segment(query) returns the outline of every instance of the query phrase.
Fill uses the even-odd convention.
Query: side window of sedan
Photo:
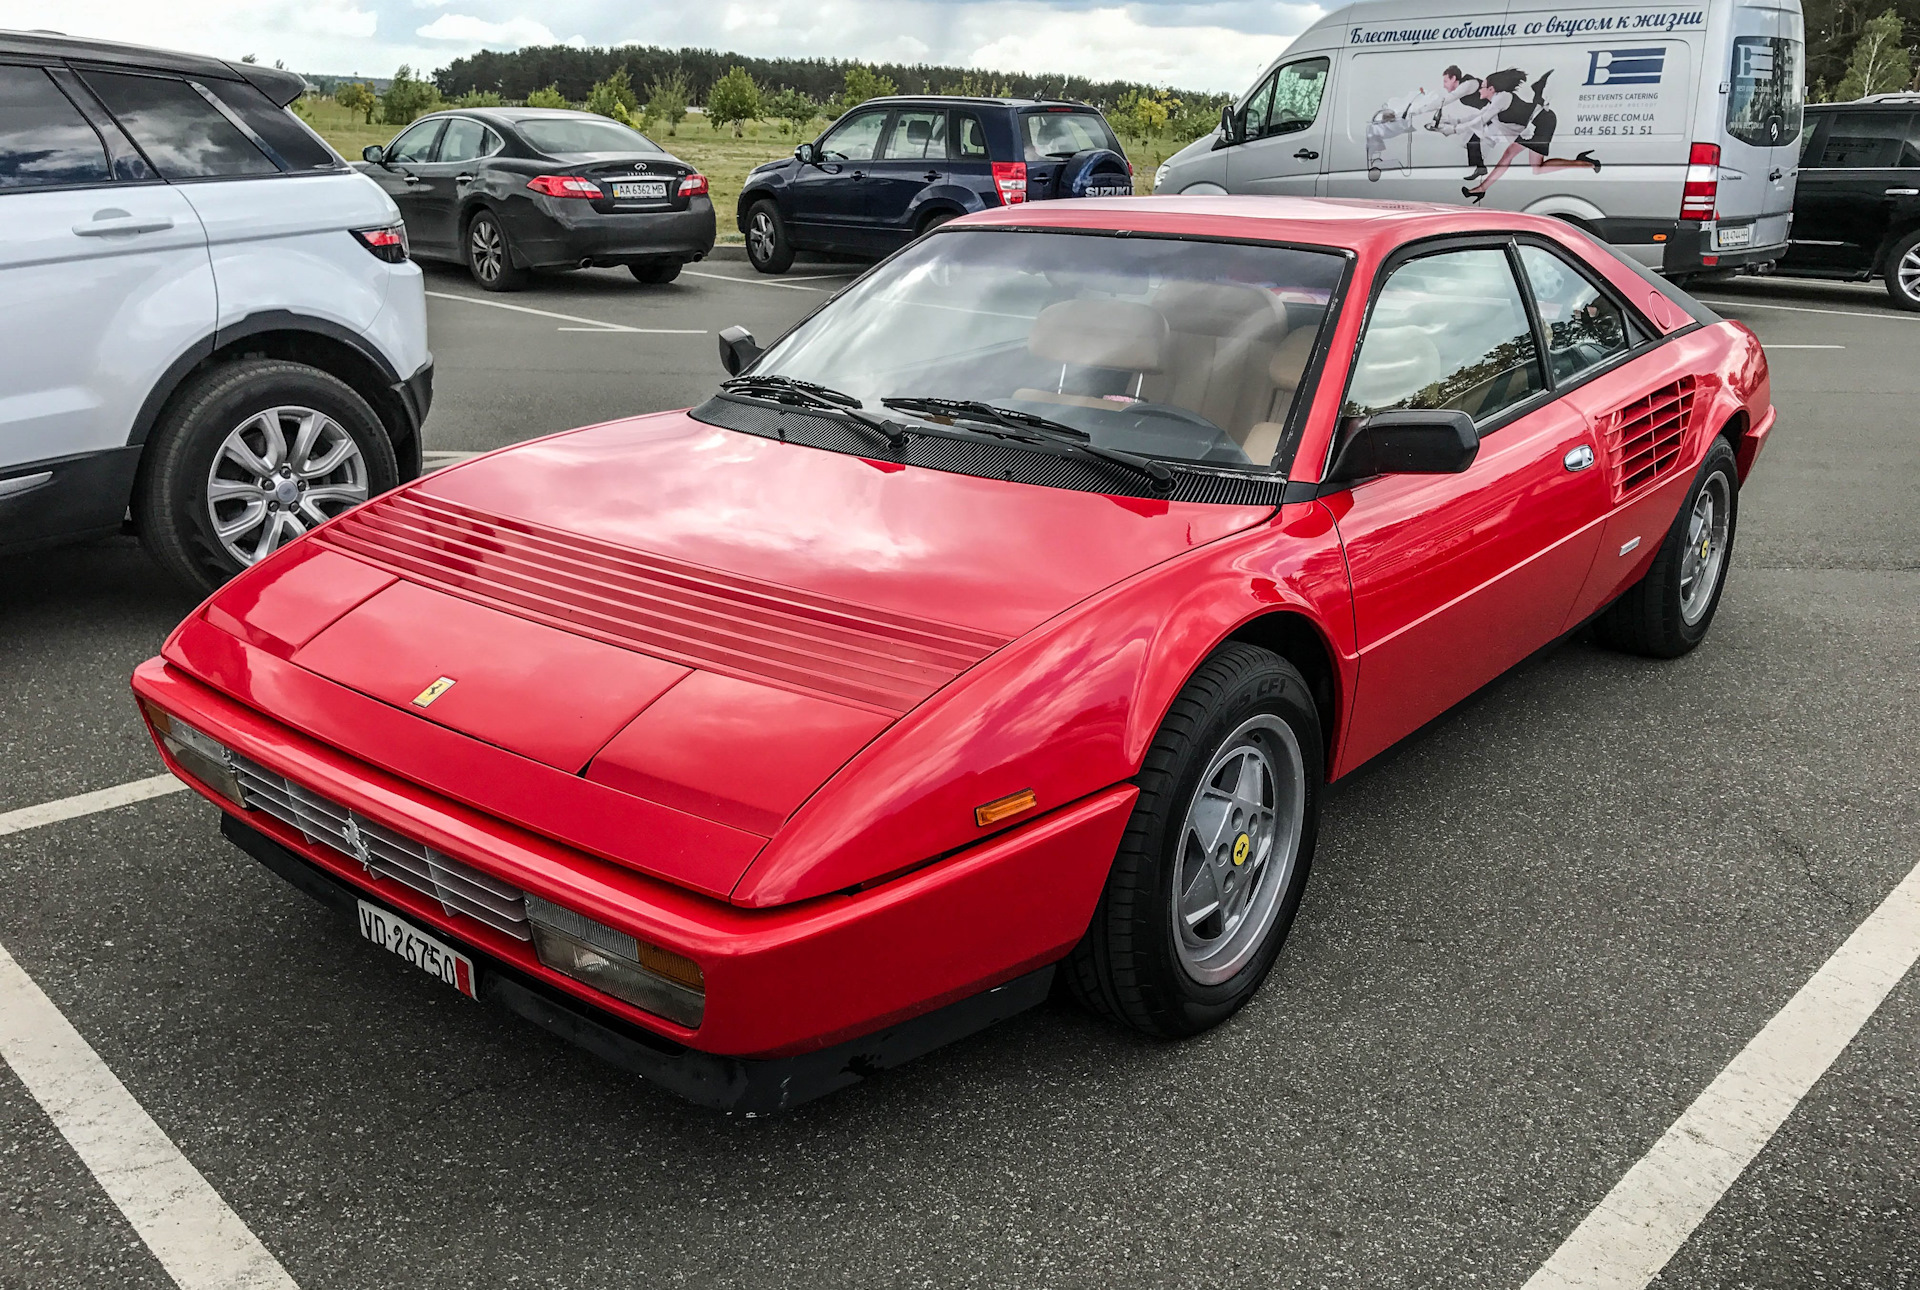
[[[1355,417],[1392,409],[1448,409],[1465,411],[1478,422],[1487,421],[1545,389],[1545,379],[1531,323],[1505,251],[1491,248],[1445,252],[1414,259],[1397,267],[1379,292],[1354,362],[1342,414]]]
[[[440,163],[453,163],[473,161],[489,154],[498,148],[498,138],[478,122],[463,118],[449,120],[436,157]]]
[[[444,124],[444,118],[418,124],[402,134],[387,151],[386,160],[391,163],[408,163],[419,164],[432,162],[434,154],[434,148]]]
[[[1632,324],[1620,306],[1559,255],[1540,247],[1528,245],[1520,248],[1520,258],[1542,322],[1548,334],[1548,363],[1557,386],[1603,365],[1632,348],[1634,337]]]
[[[884,109],[855,114],[832,131],[821,144],[824,159],[832,161],[868,161],[873,159],[888,114]]]

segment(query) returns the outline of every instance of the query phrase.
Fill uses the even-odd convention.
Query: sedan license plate
[[[384,909],[363,900],[358,902],[358,924],[362,936],[472,998],[477,998],[475,968],[471,959]]]
[[[617,199],[664,199],[667,195],[667,184],[663,181],[616,181],[612,183],[613,196]]]

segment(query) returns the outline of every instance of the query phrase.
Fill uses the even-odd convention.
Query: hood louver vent
[[[1695,401],[1696,378],[1689,376],[1655,390],[1610,414],[1604,425],[1603,438],[1608,455],[1614,496],[1616,502],[1669,473],[1677,462]]]

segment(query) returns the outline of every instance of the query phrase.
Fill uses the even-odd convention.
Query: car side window
[[[1239,134],[1242,139],[1260,138],[1265,132],[1265,127],[1275,88],[1277,73],[1262,82],[1260,86],[1250,93],[1239,112]]]
[[[437,154],[439,163],[454,163],[472,161],[489,154],[489,140],[497,141],[488,129],[476,121],[465,118],[454,118],[447,123]]]
[[[210,178],[228,178],[278,174],[280,169],[233,123],[186,81],[170,77],[89,70],[82,72],[83,79],[164,178],[170,181]]]
[[[103,140],[78,109],[40,67],[0,65],[0,190],[58,185],[111,184],[113,177]]]
[[[990,155],[981,121],[975,115],[955,113],[954,118],[955,157],[966,160],[986,160]]]
[[[1350,375],[1343,415],[1358,416],[1393,409],[1448,409],[1465,411],[1478,422],[1488,421],[1546,388],[1532,326],[1505,250],[1490,248],[1442,252],[1414,259],[1395,268],[1377,296]]]
[[[206,88],[266,143],[289,169],[296,171],[337,168],[343,163],[329,146],[291,112],[275,105],[266,95],[249,83],[208,78]]]
[[[433,161],[436,144],[445,125],[444,119],[437,119],[420,123],[400,135],[386,151],[385,158],[388,163],[424,164]]]
[[[880,159],[945,159],[947,155],[947,124],[945,111],[905,111],[898,113]]]
[[[1892,168],[1901,165],[1901,155],[1908,147],[1908,126],[1910,114],[1902,112],[1837,112],[1830,120],[1818,160],[1813,164],[1819,168]]]
[[[1270,106],[1264,128],[1256,132],[1262,135],[1275,135],[1291,133],[1308,128],[1316,118],[1326,85],[1330,61],[1324,57],[1304,60],[1284,66],[1276,72]]]
[[[1556,384],[1570,381],[1628,351],[1634,342],[1630,323],[1621,307],[1562,257],[1544,248],[1529,245],[1520,247],[1520,257],[1542,323],[1548,334],[1548,365]]]
[[[873,159],[888,114],[886,109],[856,113],[832,130],[822,142],[821,151],[823,158],[830,161],[867,161]]]

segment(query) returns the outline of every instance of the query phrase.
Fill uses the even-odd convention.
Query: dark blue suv
[[[785,273],[799,249],[879,258],[939,224],[968,212],[1028,201],[1070,197],[1131,195],[1132,171],[1112,130],[1097,108],[1078,102],[939,96],[871,99],[846,112],[816,142],[800,144],[792,158],[770,163],[751,171],[738,200],[737,217],[753,266],[765,273]]]

